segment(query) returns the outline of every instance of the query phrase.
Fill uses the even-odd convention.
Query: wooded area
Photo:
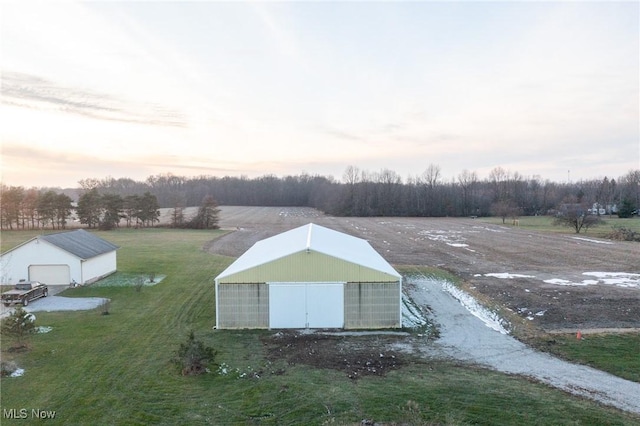
[[[151,206],[180,209],[189,206],[201,206],[206,197],[213,198],[218,205],[275,206],[303,206],[316,208],[328,214],[339,216],[406,216],[425,217],[496,216],[505,218],[523,215],[543,215],[560,213],[569,206],[598,215],[632,215],[640,206],[640,169],[632,170],[616,179],[606,177],[584,181],[559,183],[535,177],[526,177],[499,167],[492,170],[488,178],[479,180],[476,172],[465,170],[456,177],[445,181],[438,166],[431,163],[420,176],[411,176],[404,180],[396,171],[385,169],[375,173],[352,166],[347,167],[340,181],[328,176],[302,174],[293,176],[278,177],[270,174],[255,178],[202,176],[188,177],[165,174],[150,176],[143,182],[127,178],[83,179],[75,191],[1,186],[1,228],[64,227],[62,221],[67,210],[54,209],[56,198],[66,207],[70,201],[78,201],[82,195],[94,192],[108,200],[110,195],[117,195],[134,204],[145,198]],[[153,217],[144,216],[140,221],[153,224]]]

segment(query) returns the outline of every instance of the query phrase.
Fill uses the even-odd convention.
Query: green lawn
[[[118,253],[118,269],[125,274],[154,274],[167,276],[160,283],[137,292],[133,287],[90,287],[65,290],[64,296],[96,296],[112,298],[109,315],[101,315],[101,311],[38,313],[36,325],[53,327],[51,332],[32,336],[30,352],[16,354],[7,352],[8,342],[2,340],[2,358],[14,358],[27,372],[22,377],[1,379],[1,403],[3,410],[26,408],[55,411],[57,416],[46,424],[80,425],[145,424],[286,424],[359,424],[363,419],[410,424],[637,424],[640,418],[575,397],[525,379],[451,362],[408,358],[406,365],[384,377],[371,376],[352,381],[342,372],[303,365],[288,365],[284,360],[268,361],[262,338],[270,331],[224,331],[212,329],[215,319],[213,278],[234,259],[206,254],[201,247],[221,232],[158,229],[124,230],[96,234],[122,247]],[[259,370],[261,376],[212,373],[197,377],[181,377],[169,361],[190,330],[218,351],[217,361],[242,372]],[[30,237],[26,233],[2,233],[2,251]],[[22,420],[9,420],[4,410],[1,424],[30,424]]]
[[[544,350],[555,354],[563,358],[589,365],[627,379],[640,383],[640,333],[625,333],[623,334],[606,334],[584,335],[582,340],[578,340],[575,334],[559,335],[554,335],[550,337],[540,338],[531,343]]]

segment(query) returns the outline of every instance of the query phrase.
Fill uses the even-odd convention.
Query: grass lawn
[[[13,353],[6,351],[10,343],[2,339],[2,358],[15,360],[26,372],[22,377],[1,379],[2,425],[26,424],[30,421],[7,419],[6,410],[18,409],[55,411],[55,418],[46,423],[67,425],[170,424],[359,424],[364,419],[412,424],[638,424],[640,418],[562,392],[528,380],[456,363],[407,357],[405,366],[388,373],[386,377],[368,376],[353,381],[340,371],[316,368],[304,364],[290,365],[283,360],[269,361],[261,338],[272,333],[265,330],[213,330],[215,311],[213,280],[233,259],[204,253],[202,246],[222,233],[217,231],[144,229],[100,232],[96,234],[122,247],[118,252],[118,270],[124,274],[153,274],[166,276],[158,285],[145,287],[138,293],[132,286],[88,287],[66,290],[62,296],[97,296],[111,298],[110,315],[101,315],[101,311],[37,313],[36,326],[52,326],[52,332],[31,336],[29,352]],[[210,374],[194,377],[182,377],[169,361],[190,330],[199,338],[218,350],[217,361],[228,366],[231,373],[220,375],[214,367]],[[2,232],[2,251],[30,237],[28,233]]]
[[[532,342],[535,346],[564,358],[588,365],[611,373],[620,377],[640,383],[640,333],[626,333],[622,334],[596,334],[584,335],[582,340],[578,340],[575,334],[568,334],[548,336]]]

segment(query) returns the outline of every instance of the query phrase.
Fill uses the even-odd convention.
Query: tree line
[[[281,177],[269,174],[254,178],[205,176],[191,177],[162,174],[150,176],[143,182],[128,178],[82,179],[76,191],[78,217],[89,226],[98,226],[117,210],[109,205],[122,206],[128,225],[149,226],[157,222],[157,216],[145,216],[145,208],[136,205],[154,198],[156,208],[171,208],[174,213],[172,224],[176,226],[198,225],[180,216],[186,206],[203,206],[207,196],[214,212],[218,205],[277,206],[314,207],[328,214],[339,216],[402,216],[425,217],[496,216],[505,218],[510,216],[560,214],[570,206],[580,206],[578,210],[596,214],[631,216],[640,206],[640,169],[631,171],[615,179],[607,177],[581,181],[560,183],[522,175],[499,167],[494,168],[487,178],[480,179],[475,171],[464,170],[453,178],[444,179],[439,165],[430,164],[422,174],[403,178],[394,170],[367,171],[351,165],[346,168],[340,181],[328,176],[303,174]],[[0,191],[2,228],[64,227],[65,210],[73,200],[60,190],[3,186]],[[101,200],[100,220],[96,221],[89,213],[83,215],[80,199],[92,193]],[[201,216],[205,222],[216,215],[205,210]]]
[[[0,225],[3,230],[48,228],[55,229],[66,229],[70,219],[90,228],[97,228],[103,230],[109,230],[119,226],[122,219],[127,227],[151,226],[158,221],[159,209],[156,197],[146,191],[142,196],[136,195],[123,196],[111,192],[101,193],[95,188],[83,192],[76,203],[69,195],[51,190],[44,191],[33,188],[26,190],[21,187],[9,187],[2,185],[0,189]]]
[[[118,227],[123,223],[127,227],[150,227],[156,225],[159,220],[160,212],[157,197],[148,191],[141,195],[136,194],[123,196],[111,191],[101,193],[97,187],[88,188],[81,193],[76,204],[66,193],[57,194],[54,190],[40,191],[34,188],[25,191],[23,187],[7,187],[3,185],[0,189],[0,221],[1,229],[11,230],[16,229],[66,229],[69,219],[89,228],[104,230],[111,230]],[[192,218],[185,215],[183,206],[176,206],[172,209],[170,226],[177,228],[210,229],[218,229],[219,209],[215,200],[210,196],[206,196],[200,204],[196,213]]]

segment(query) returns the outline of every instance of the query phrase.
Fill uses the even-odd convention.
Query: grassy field
[[[16,360],[26,371],[23,377],[2,379],[1,403],[3,410],[26,408],[30,417],[32,409],[55,411],[55,418],[46,423],[67,425],[140,424],[359,424],[364,419],[390,423],[427,424],[638,424],[640,418],[584,400],[527,380],[465,365],[435,360],[408,358],[405,365],[384,377],[370,376],[351,381],[344,373],[302,365],[288,365],[284,360],[268,361],[262,337],[272,334],[268,331],[217,331],[212,329],[215,319],[213,280],[233,259],[204,253],[202,246],[221,232],[155,229],[123,230],[96,234],[122,247],[118,252],[118,270],[125,274],[149,274],[164,275],[162,282],[138,292],[132,287],[90,287],[66,290],[62,296],[97,296],[111,298],[110,315],[101,315],[101,311],[37,313],[37,325],[53,327],[51,332],[32,336],[28,352],[15,354],[7,351],[9,341],[2,340],[2,358]],[[174,352],[190,331],[219,351],[217,361],[228,366],[229,374],[220,375],[214,367],[212,373],[197,377],[181,377],[170,362]],[[30,237],[28,233],[2,232],[2,251]],[[3,411],[2,424],[25,424],[24,420],[9,420]]]
[[[633,218],[621,219],[616,216],[610,217],[602,216],[603,223],[595,227],[589,228],[586,232],[581,230],[581,235],[605,238],[609,234],[617,227],[623,227],[636,232],[640,232],[640,218],[635,217]],[[523,216],[518,218],[520,228],[544,232],[575,234],[574,229],[553,224],[554,218],[550,216]],[[497,224],[502,224],[502,219],[497,217],[478,218],[488,223]],[[508,218],[504,221],[506,226],[512,226],[512,220]]]

